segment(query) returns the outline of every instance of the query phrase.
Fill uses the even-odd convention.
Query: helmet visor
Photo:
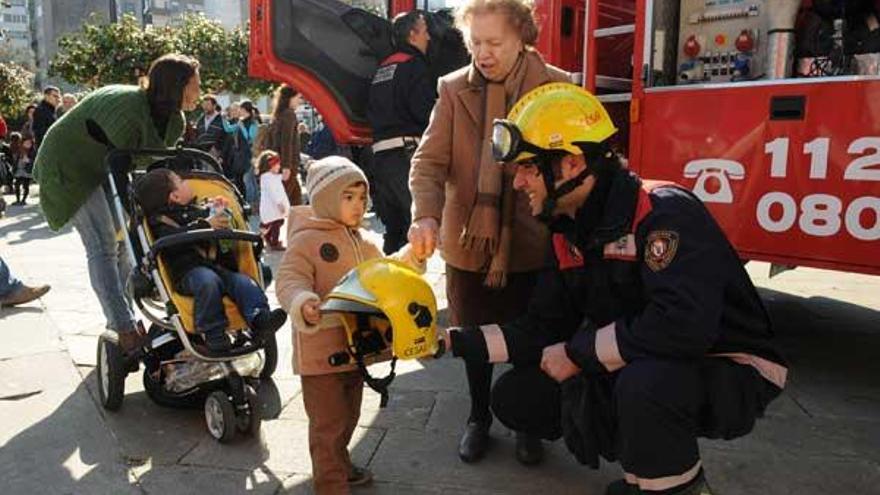
[[[516,161],[523,153],[532,154],[521,158],[529,158],[533,155],[539,155],[547,152],[547,150],[535,145],[524,139],[521,130],[512,122],[508,120],[495,119],[493,122],[492,145],[493,158],[498,162],[505,163]]]

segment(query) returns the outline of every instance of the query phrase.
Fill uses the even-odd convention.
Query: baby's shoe
[[[260,310],[253,319],[251,323],[251,327],[257,335],[266,336],[273,334],[284,324],[287,318],[286,312],[279,308],[274,309],[276,310]]]

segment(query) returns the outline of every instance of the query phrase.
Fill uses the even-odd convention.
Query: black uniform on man
[[[785,362],[771,345],[772,329],[768,315],[737,254],[705,207],[688,191],[671,184],[645,184],[634,174],[622,169],[601,180],[574,217],[558,217],[551,223],[553,264],[539,280],[527,314],[513,322],[452,332],[454,354],[469,359],[512,362],[515,368],[498,379],[492,393],[493,412],[507,427],[552,440],[564,435],[567,446],[581,462],[597,467],[599,454],[610,461],[619,459],[624,471],[642,486],[662,491],[701,470],[697,436],[729,439],[747,434],[768,403],[779,394],[786,378]],[[566,354],[583,371],[559,385],[539,369],[544,348],[564,341]]]
[[[437,96],[434,81],[430,72],[425,54],[429,38],[423,14],[417,10],[396,17],[393,26],[397,51],[382,61],[373,79],[369,93],[368,118],[373,131],[373,144],[374,162],[371,172],[371,187],[377,212],[386,229],[383,248],[386,254],[394,252],[407,243],[406,237],[411,221],[411,196],[408,185],[411,158],[426,127]]]

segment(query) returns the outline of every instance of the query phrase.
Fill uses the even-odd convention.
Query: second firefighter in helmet
[[[514,188],[528,195],[531,211],[549,225],[554,265],[541,275],[526,314],[513,321],[449,329],[451,353],[470,362],[512,362],[515,367],[497,379],[492,394],[493,413],[510,429],[550,440],[564,436],[569,449],[580,462],[598,468],[600,457],[620,461],[626,477],[608,486],[607,494],[653,493],[698,495],[711,494],[703,476],[697,437],[732,439],[746,434],[786,383],[786,365],[772,344],[772,327],[768,315],[738,256],[705,206],[689,191],[675,184],[644,181],[624,167],[607,142],[616,130],[599,101],[585,90],[570,84],[550,84],[529,92],[513,107],[506,120],[495,121],[493,140],[495,158],[515,168]]]

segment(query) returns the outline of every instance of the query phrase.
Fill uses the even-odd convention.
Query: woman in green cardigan
[[[108,328],[118,333],[120,345],[125,352],[136,348],[140,343],[132,310],[125,296],[124,286],[132,267],[117,238],[108,192],[104,185],[108,171],[103,163],[108,147],[94,140],[88,133],[86,122],[92,119],[102,128],[113,146],[120,149],[163,148],[175,145],[184,130],[183,110],[194,110],[200,98],[200,81],[197,61],[187,56],[168,54],[154,61],[149,69],[147,89],[135,86],[113,85],[94,91],[55,123],[49,130],[38,152],[35,168],[40,190],[41,207],[50,227],[56,231],[71,222],[80,236],[87,254],[90,282],[102,306]]]

